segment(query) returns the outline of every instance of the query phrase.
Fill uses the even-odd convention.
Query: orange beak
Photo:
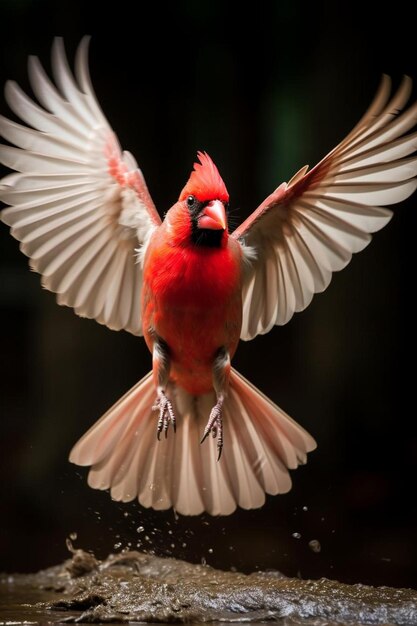
[[[198,227],[201,229],[222,230],[226,230],[227,226],[227,219],[224,204],[219,200],[214,200],[209,202],[202,212],[198,220]]]

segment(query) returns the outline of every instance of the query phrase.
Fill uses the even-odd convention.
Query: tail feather
[[[224,444],[230,451],[225,448],[226,465],[227,466],[235,500],[242,508],[247,509],[261,507],[265,501],[265,494],[256,474],[256,461],[257,457],[256,442],[252,441],[248,429],[248,423],[246,412],[239,407],[239,401],[231,381],[229,396],[224,412]]]
[[[292,486],[288,470],[306,462],[306,454],[317,446],[309,434],[236,371],[232,369],[228,396],[223,406],[224,448],[221,460],[217,461],[216,441],[211,438],[200,445],[200,440],[215,400],[214,392],[195,398],[173,384],[168,385],[167,393],[173,403],[177,418],[177,431],[158,441],[156,437],[156,417],[152,410],[155,397],[154,383],[151,374],[142,379],[91,428],[74,447],[70,455],[70,462],[91,466],[88,482],[93,488],[110,489],[112,499],[120,501],[130,501],[137,497],[143,506],[161,510],[173,506],[180,514],[196,515],[206,511],[213,515],[229,515],[239,506],[246,509],[257,508],[263,505],[266,494],[286,493]]]
[[[178,406],[178,401],[175,405],[183,424],[177,431],[175,435],[175,446],[172,491],[174,506],[179,512],[188,511],[194,511],[202,512],[204,508],[203,494],[199,480],[201,475],[201,466],[198,434],[199,436],[197,419],[193,419],[193,411],[190,407],[186,413],[182,413]],[[178,441],[177,434],[179,435]]]
[[[135,499],[140,491],[140,485],[141,479],[145,476],[150,463],[150,455],[154,449],[155,429],[155,424],[149,419],[155,394],[152,381],[151,389],[151,393],[146,395],[141,411],[137,413],[136,424],[134,422],[127,430],[123,438],[122,447],[117,470],[113,475],[111,483],[111,497],[115,500],[127,502]]]
[[[139,412],[144,409],[144,399],[150,392],[154,397],[154,388],[151,372],[131,389],[96,422],[78,442],[71,452],[69,460],[74,463],[84,466],[95,465],[108,458],[115,446],[121,444],[121,438],[125,432],[131,419],[140,422],[144,417],[145,413]]]
[[[69,461],[84,466],[92,466],[88,478],[88,483],[92,488],[105,489],[111,488],[116,490],[124,474],[132,481],[136,480],[131,470],[134,463],[134,456],[143,448],[144,438],[143,434],[146,429],[151,430],[148,417],[155,396],[154,385],[152,375],[148,374],[128,392],[95,424],[87,432],[79,441],[70,453]],[[137,494],[137,486],[133,485],[123,489],[123,497],[117,498],[126,501],[133,500]]]
[[[287,492],[291,488],[291,483],[287,468],[280,458],[273,454],[270,447],[268,433],[262,432],[260,425],[253,421],[250,415],[256,415],[255,407],[249,401],[244,404],[239,396],[237,396],[237,402],[239,406],[239,412],[243,419],[246,427],[248,436],[245,440],[244,445],[245,450],[253,448],[250,459],[251,465],[260,485],[263,486],[262,495],[264,499],[264,491],[270,494],[283,493]]]
[[[233,385],[238,394],[245,400],[250,414],[256,415],[255,421],[258,427],[263,429],[267,423],[270,428],[268,438],[271,437],[271,442],[276,453],[289,469],[295,469],[301,464],[305,464],[307,459],[306,454],[315,449],[317,444],[311,435],[251,383],[234,369]]]
[[[135,456],[135,463],[133,468],[130,472],[133,476],[132,484],[136,484],[136,490],[132,492],[138,496],[139,501],[147,508],[151,507],[155,509],[168,509],[171,505],[171,481],[174,441],[171,432],[169,437],[158,442],[156,435],[156,414],[152,412],[152,402],[146,416],[146,431]],[[111,494],[114,499],[120,500],[120,495],[112,490]],[[123,493],[123,485],[120,485],[120,492]]]
[[[197,402],[188,402],[189,408],[189,418],[196,426],[196,434],[194,450],[195,466],[195,471],[198,477],[200,494],[202,499],[202,511],[212,511],[216,514],[228,515],[234,511],[236,507],[234,496],[227,470],[227,466],[222,460],[218,463],[217,458],[218,453],[216,441],[210,438],[200,445],[201,439],[211,411],[216,401],[214,392],[200,397]]]

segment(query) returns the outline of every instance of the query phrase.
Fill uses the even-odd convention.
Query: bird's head
[[[187,183],[181,192],[177,206],[177,215],[182,224],[182,231],[189,241],[197,246],[216,247],[221,247],[226,244],[228,235],[227,222],[227,211],[229,196],[225,185],[215,165],[207,153],[203,152],[198,152],[199,163],[194,163],[194,168]]]

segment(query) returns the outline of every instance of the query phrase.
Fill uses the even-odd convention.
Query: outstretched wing
[[[390,78],[384,75],[380,87],[371,106],[351,133],[311,171],[306,167],[299,171],[288,184],[283,183],[231,235],[242,242],[249,264],[243,286],[243,321],[241,338],[247,340],[269,331],[273,326],[286,324],[294,313],[306,308],[315,293],[324,291],[330,282],[332,273],[348,265],[353,253],[360,251],[370,242],[372,233],[380,229],[390,220],[392,212],[380,207],[402,201],[412,194],[417,185],[417,132],[406,134],[417,124],[417,103],[400,115],[411,93],[411,79],[405,77],[396,94],[390,99],[391,85]]]
[[[0,183],[0,200],[9,205],[2,213],[2,220],[11,227],[11,234],[21,242],[21,249],[30,259],[30,266],[42,275],[42,286],[58,294],[57,303],[73,307],[78,315],[94,319],[112,329],[124,329],[136,335],[142,334],[140,308],[142,269],[137,259],[137,249],[146,244],[150,235],[161,221],[147,189],[143,176],[133,157],[127,152],[122,153],[117,139],[101,110],[94,95],[88,72],[88,37],[82,40],[77,51],[75,77],[68,66],[62,39],[55,38],[52,50],[52,68],[56,86],[50,81],[36,57],[29,58],[29,75],[32,88],[40,106],[32,100],[13,82],[6,83],[5,95],[10,108],[27,126],[21,125],[0,116],[0,134],[13,145],[0,145],[0,162],[17,172],[6,176]]]

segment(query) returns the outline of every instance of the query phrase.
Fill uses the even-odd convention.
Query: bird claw
[[[217,459],[219,461],[222,453],[223,445],[223,430],[222,411],[222,407],[224,400],[223,398],[219,398],[217,404],[212,408],[209,419],[205,428],[203,436],[200,443],[203,443],[207,437],[211,434],[214,439],[218,438],[217,439],[217,450],[218,454]]]
[[[164,391],[160,390],[158,392],[158,397],[152,409],[152,410],[159,411],[159,417],[157,427],[157,437],[159,441],[163,430],[164,433],[167,439],[168,429],[171,423],[175,434],[176,430],[176,421],[175,414],[173,409],[172,404],[166,395]]]

